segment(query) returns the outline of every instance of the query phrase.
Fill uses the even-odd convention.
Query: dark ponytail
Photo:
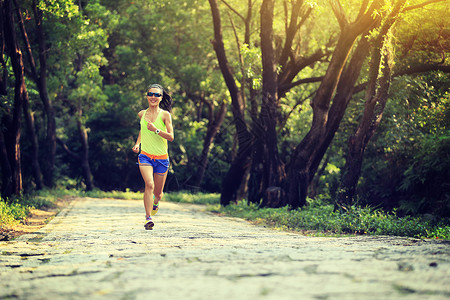
[[[161,103],[160,101],[159,107],[164,110],[171,112],[172,108],[172,105],[173,101],[170,95],[165,91],[161,85],[157,84],[151,84],[147,90],[147,91],[151,89],[152,88],[156,88],[161,90],[163,95],[162,98]]]

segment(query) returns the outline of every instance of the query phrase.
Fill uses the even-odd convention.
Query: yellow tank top
[[[148,130],[147,126],[148,122],[145,119],[146,110],[143,115],[140,121],[141,135],[141,151],[145,152],[152,155],[164,155],[168,153],[168,149],[167,140],[156,134],[155,132]],[[160,110],[157,117],[155,122],[153,123],[156,127],[162,131],[166,131],[166,127],[162,119],[162,110]]]

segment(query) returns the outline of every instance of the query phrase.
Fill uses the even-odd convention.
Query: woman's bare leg
[[[148,165],[140,165],[139,168],[145,184],[144,197],[144,205],[146,214],[146,218],[147,217],[151,216],[151,212],[153,207],[153,195],[155,187],[155,184],[153,176],[153,167]]]
[[[154,203],[157,204],[159,203],[163,196],[163,191],[168,172],[167,172],[163,174],[155,173],[154,176],[154,189],[153,193],[155,196],[155,198]]]

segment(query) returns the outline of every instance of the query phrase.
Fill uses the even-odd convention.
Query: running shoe
[[[157,211],[158,213],[159,207],[159,201],[158,204],[153,204],[153,207],[151,213],[152,216],[156,215]]]
[[[144,226],[145,229],[148,230],[152,230],[154,226],[154,223],[151,217],[147,217],[146,222]]]

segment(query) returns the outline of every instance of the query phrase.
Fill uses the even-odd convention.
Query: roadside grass
[[[20,204],[16,203],[8,203],[2,199],[0,202],[0,230],[18,224],[20,221],[25,219],[29,212],[29,208]]]
[[[310,205],[297,210],[289,210],[288,207],[280,208],[265,208],[259,209],[257,205],[242,201],[236,204],[230,205],[223,207],[219,207],[219,211],[231,216],[242,218],[259,224],[268,225],[285,230],[290,230],[304,233],[308,235],[325,235],[334,236],[355,234],[403,236],[407,237],[441,239],[450,240],[450,229],[449,220],[433,220],[422,217],[413,217],[409,216],[401,217],[397,216],[396,212],[387,212],[367,207],[363,208],[359,207],[352,207],[347,213],[333,212],[333,205],[319,205],[321,206]]]
[[[172,202],[185,203],[197,204],[206,205],[218,205],[220,202],[220,194],[212,193],[196,193],[194,194],[186,192],[171,192],[165,194],[164,199]]]
[[[16,225],[25,220],[30,213],[31,210],[35,208],[38,209],[55,207],[57,199],[69,193],[69,191],[55,190],[43,190],[36,193],[19,196],[15,196],[7,199],[0,198],[0,230]]]
[[[143,198],[143,194],[139,192],[134,192],[127,189],[126,191],[107,191],[109,192],[104,191],[96,190],[84,192],[79,192],[77,196],[83,197],[102,198],[124,199],[140,200]]]
[[[244,201],[224,207],[220,205],[220,194],[179,192],[165,193],[164,200],[174,202],[206,205],[209,211],[234,217],[243,218],[256,224],[268,226],[278,229],[300,232],[307,235],[320,236],[364,235],[385,235],[450,240],[450,219],[437,220],[432,218],[407,216],[401,217],[394,212],[385,212],[381,210],[368,207],[353,207],[346,213],[334,212],[331,204],[321,201],[310,201],[308,206],[295,210],[290,210],[286,207],[280,208],[258,208],[258,205]],[[34,194],[0,201],[0,229],[25,220],[31,208],[51,207],[58,199],[68,196],[141,200],[143,196],[141,192],[133,192],[128,190],[124,192],[117,191],[105,192],[97,190],[87,192],[75,190],[57,189],[39,191]]]

